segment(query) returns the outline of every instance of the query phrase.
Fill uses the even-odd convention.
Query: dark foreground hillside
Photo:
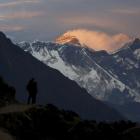
[[[0,114],[0,127],[6,130],[12,135],[15,140],[100,140],[98,139],[105,140],[127,140],[131,138],[131,140],[135,140],[136,135],[131,134],[131,128],[133,130],[136,126],[136,124],[129,121],[123,121],[110,123],[102,122],[98,123],[95,121],[87,121],[81,120],[79,116],[75,113],[71,111],[67,111],[61,110],[52,105],[47,105],[45,106],[35,106],[26,111],[20,112],[6,113]]]

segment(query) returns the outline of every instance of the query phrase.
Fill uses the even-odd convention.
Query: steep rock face
[[[84,118],[102,120],[111,120],[118,119],[122,118],[117,111],[114,110],[103,103],[95,99],[88,94],[85,89],[79,87],[75,82],[70,80],[64,76],[59,72],[47,66],[40,62],[29,54],[24,52],[24,51],[17,46],[15,45],[8,39],[6,37],[3,33],[0,33],[0,74],[8,83],[16,88],[17,92],[17,98],[23,101],[25,101],[27,97],[26,86],[27,83],[33,76],[38,83],[38,91],[39,89],[38,98],[38,102],[42,104],[51,103],[58,106],[58,107],[63,108],[68,110],[72,110],[78,113]],[[55,44],[54,47],[55,49]]]

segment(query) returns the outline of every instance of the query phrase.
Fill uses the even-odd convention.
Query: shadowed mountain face
[[[140,94],[140,40],[136,39],[126,45],[116,52],[110,54],[105,51],[98,51],[92,50],[78,43],[79,41],[74,42],[73,39],[77,40],[73,36],[71,37],[66,36],[58,38],[57,43],[51,42],[46,42],[36,41],[32,43],[22,42],[18,44],[22,49],[31,54],[36,58],[41,61],[45,64],[60,71],[63,74],[70,79],[76,81],[79,85],[87,90],[90,95],[100,100],[105,101],[118,106],[117,108],[129,118],[134,120],[138,120],[139,116],[133,112],[135,104],[136,102],[138,106],[136,111],[139,112],[139,110]],[[120,109],[124,104],[124,112]],[[129,103],[132,107],[130,109]],[[131,109],[131,111],[127,110]]]
[[[6,37],[3,33],[0,33],[0,75],[11,85],[16,87],[17,91],[17,98],[23,101],[26,101],[27,93],[25,89],[26,89],[26,85],[29,80],[33,77],[35,78],[38,83],[39,92],[38,95],[38,102],[43,104],[47,103],[51,103],[58,106],[58,107],[70,110],[72,110],[80,114],[83,118],[101,120],[111,120],[122,119],[121,114],[120,116],[117,112],[101,102],[95,99],[88,94],[85,89],[80,88],[75,82],[70,80],[64,76],[59,72],[43,64],[29,54],[26,53],[17,46],[15,45],[8,39]]]

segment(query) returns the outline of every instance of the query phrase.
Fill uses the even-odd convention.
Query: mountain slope
[[[63,108],[68,110],[72,110],[78,113],[84,118],[100,120],[113,120],[123,118],[116,111],[99,101],[95,99],[88,94],[85,89],[80,88],[75,82],[70,80],[64,76],[59,72],[43,64],[36,59],[31,56],[30,54],[26,53],[17,46],[12,43],[4,34],[0,32],[0,66],[1,64],[0,71],[0,75],[11,85],[16,87],[17,91],[17,95],[18,99],[20,99],[24,101],[26,100],[27,93],[26,92],[25,87],[27,83],[30,78],[34,77],[38,83],[39,90],[38,99],[39,103],[51,103],[58,106],[58,107]]]
[[[58,70],[70,79],[76,81],[80,86],[85,88],[92,96],[97,98],[98,99],[111,102],[114,103],[121,104],[125,101],[129,102],[130,101],[140,100],[140,95],[136,92],[130,89],[129,85],[128,85],[121,80],[119,78],[117,74],[123,69],[119,67],[119,66],[115,58],[113,57],[105,51],[95,51],[83,46],[77,41],[73,42],[73,37],[67,38],[69,37],[62,37],[57,40],[57,43],[36,41],[32,43],[24,42],[19,43],[18,45],[24,50],[30,53],[39,60],[46,64],[47,65]],[[114,72],[116,69],[118,73]],[[58,41],[60,41],[59,45]]]
[[[139,39],[135,39],[134,41],[129,44],[128,44],[122,48],[122,49],[117,52],[113,54],[113,56],[116,60],[118,65],[120,65],[121,69],[123,69],[123,73],[122,73],[119,75],[120,79],[121,80],[131,88],[136,90],[136,92],[140,92],[140,56],[139,58],[140,54],[140,41]]]

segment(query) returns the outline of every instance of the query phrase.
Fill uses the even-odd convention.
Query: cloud
[[[140,9],[138,8],[130,8],[126,9],[114,9],[110,11],[113,13],[126,15],[139,15],[140,13]]]
[[[20,32],[21,36],[17,35],[16,38],[20,38],[34,40],[34,38],[38,38],[43,40],[47,38],[51,40],[55,38],[59,34],[65,31],[77,28],[81,28],[94,29],[100,30],[104,32],[116,34],[122,32],[128,34],[132,36],[139,36],[140,29],[139,28],[140,19],[138,13],[137,15],[140,4],[140,0],[128,0],[127,2],[120,0],[114,1],[116,0],[107,0],[103,4],[103,0],[0,0],[0,22],[7,24],[15,24],[24,25],[29,28],[28,32]],[[43,12],[38,14],[37,11],[41,11]]]
[[[0,8],[8,8],[18,6],[24,4],[35,3],[39,3],[39,0],[16,0],[18,1],[8,2],[0,3]]]
[[[82,29],[78,29],[76,30],[72,30],[65,33],[64,35],[70,35],[74,36],[78,38],[81,44],[85,44],[86,45],[90,48],[94,49],[95,50],[105,50],[109,52],[115,51],[116,50],[122,47],[125,43],[130,41],[130,37],[124,34],[122,34],[110,35],[103,32],[93,31]]]
[[[0,15],[0,20],[4,20],[15,19],[31,19],[29,18],[37,17],[43,15],[43,12],[32,12],[26,11],[22,11],[20,12],[10,13],[8,14]]]
[[[25,27],[24,26],[14,25],[0,25],[0,31],[8,32],[17,31],[21,31],[25,29]]]
[[[120,21],[116,20],[118,19],[103,17],[91,17],[93,16],[88,17],[84,15],[83,16],[69,17],[64,17],[59,19],[60,23],[64,23],[62,24],[71,26],[80,25],[78,26],[83,25],[89,26],[96,27],[104,29],[108,29],[109,30],[113,29],[113,31],[119,31],[123,30],[123,31],[128,29],[128,25],[126,24],[124,24],[124,21],[120,26]]]

